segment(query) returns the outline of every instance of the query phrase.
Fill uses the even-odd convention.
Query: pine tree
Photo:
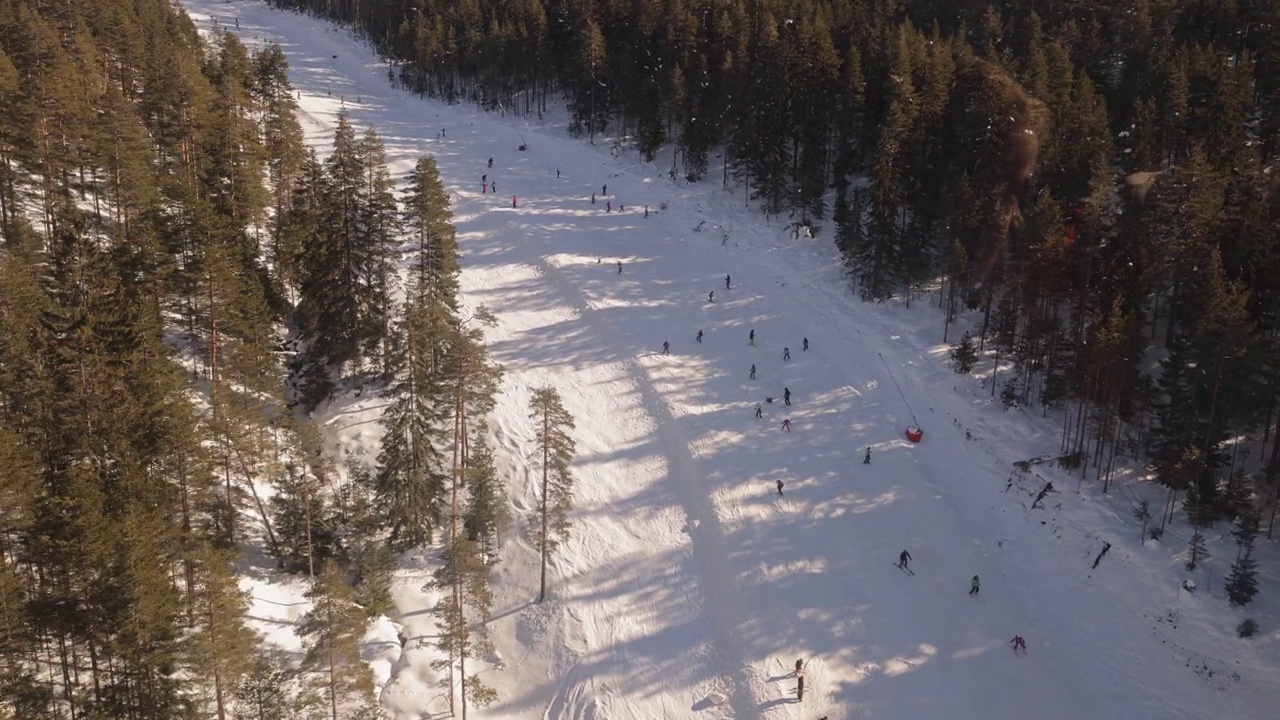
[[[1225,588],[1230,604],[1237,607],[1241,607],[1249,604],[1258,592],[1257,576],[1258,564],[1252,557],[1251,549],[1245,552],[1243,556],[1232,564],[1230,573],[1225,580]]]
[[[365,206],[361,209],[360,230],[362,235],[361,244],[369,255],[368,266],[365,281],[368,286],[368,315],[364,320],[368,325],[362,350],[365,355],[379,356],[379,371],[384,374],[389,371],[391,336],[392,296],[396,288],[394,267],[400,234],[399,211],[393,192],[394,184],[387,169],[384,145],[375,130],[369,128],[357,146],[357,153],[363,166]]]
[[[451,314],[457,311],[456,301],[458,268],[455,232],[449,207],[449,198],[442,185],[434,159],[429,157],[420,158],[409,176],[403,207],[405,230],[414,246],[415,253],[410,269],[410,297],[428,296],[433,304],[440,305]]]
[[[916,113],[916,91],[913,85],[912,36],[910,27],[902,27],[893,42],[888,76],[890,85],[888,111],[875,146],[871,170],[871,184],[869,221],[863,245],[856,250],[857,264],[855,271],[861,285],[863,298],[880,300],[889,296],[903,279],[902,272],[905,210],[908,205],[909,179],[904,143],[909,138]]]
[[[232,692],[240,716],[249,720],[285,720],[292,716],[292,700],[288,687],[289,679],[286,671],[272,666],[266,659],[259,658],[237,684]]]
[[[208,691],[214,715],[220,720],[236,716],[231,711],[234,688],[253,671],[257,641],[256,634],[243,623],[249,606],[247,594],[240,590],[228,553],[208,548],[198,563],[197,586],[192,590],[195,600],[198,629],[188,640],[188,665],[192,673]]]
[[[349,570],[357,601],[373,616],[391,612],[394,606],[390,591],[390,578],[395,566],[395,555],[387,546],[383,531],[383,520],[376,511],[372,495],[375,483],[372,470],[362,462],[356,461],[348,464],[347,482],[335,492],[336,531],[341,540],[342,561]]]
[[[375,480],[374,503],[389,530],[392,548],[403,549],[430,542],[439,523],[449,481],[447,461],[443,451],[448,441],[447,420],[451,404],[443,380],[439,347],[449,319],[421,299],[412,299],[406,307],[399,328],[400,340],[392,363],[393,383],[389,389],[392,402],[385,415],[386,428]]]
[[[803,78],[804,84],[796,90],[792,111],[800,151],[796,157],[795,172],[797,183],[797,204],[806,215],[822,219],[825,215],[825,198],[830,152],[832,115],[828,93],[839,82],[840,60],[832,40],[831,31],[824,17],[820,14],[810,20],[806,19],[798,23],[796,34],[799,40],[794,48],[799,56],[793,62],[788,74]]]
[[[482,327],[496,325],[496,318],[483,305],[474,311],[471,317],[455,326],[444,359],[443,376],[448,395],[451,399],[453,422],[450,503],[450,538],[459,534],[459,524],[463,519],[461,485],[465,481],[471,453],[469,447],[470,430],[474,418],[481,418],[492,409],[502,371],[501,367],[491,362],[482,342]]]
[[[574,90],[571,94],[571,130],[577,133],[585,126],[590,139],[594,141],[595,133],[603,129],[610,111],[610,97],[607,92],[609,86],[607,78],[609,69],[605,39],[598,24],[588,16],[584,15],[581,25],[577,29],[576,55],[574,59],[575,73],[571,76],[578,79]]]
[[[338,540],[331,511],[326,498],[323,469],[287,462],[282,476],[277,480],[277,493],[271,497],[272,520],[278,542],[276,554],[282,568],[290,572],[304,572],[313,577],[323,564],[337,553]]]
[[[300,669],[313,678],[311,685],[319,691],[324,699],[325,715],[332,720],[345,718],[352,705],[363,706],[373,702],[374,684],[369,667],[360,658],[359,642],[367,627],[367,614],[354,600],[352,591],[334,562],[325,562],[307,596],[314,604],[313,609],[302,617],[297,633],[303,638],[306,653]]]
[[[48,689],[43,689],[27,659],[36,655],[39,639],[27,617],[31,604],[29,583],[24,579],[18,562],[22,557],[23,538],[31,531],[36,519],[35,503],[39,490],[39,461],[33,449],[22,443],[21,437],[11,432],[0,421],[0,717],[6,717],[6,705],[11,718],[39,717],[39,711],[49,700]]]
[[[468,499],[463,519],[467,539],[475,543],[489,556],[493,555],[499,532],[506,524],[508,519],[505,501],[506,494],[504,485],[497,472],[492,450],[485,441],[486,426],[481,422],[472,433],[474,438],[469,444],[470,454],[468,460],[465,485],[468,492]]]
[[[300,248],[288,241],[286,231],[296,182],[302,172],[307,155],[303,142],[303,133],[296,116],[297,108],[292,87],[288,79],[288,64],[280,45],[273,43],[253,56],[253,97],[261,112],[262,149],[268,172],[272,213],[269,224],[271,239],[269,256],[278,293],[289,297],[300,281],[300,273],[296,263]]]
[[[971,333],[966,330],[958,344],[951,349],[950,356],[955,365],[955,372],[962,374],[969,374],[979,359],[977,348]]]
[[[480,545],[459,534],[451,540],[445,552],[444,563],[431,587],[447,591],[435,609],[439,619],[440,635],[437,646],[445,657],[432,662],[433,668],[446,669],[451,709],[454,703],[453,680],[456,671],[461,702],[461,715],[465,720],[469,704],[485,707],[497,699],[496,692],[484,685],[475,672],[468,674],[467,664],[493,651],[487,633],[488,622],[492,614],[493,597],[489,587],[489,569]]]
[[[542,481],[539,508],[539,524],[534,532],[541,558],[539,603],[546,597],[546,574],[549,557],[568,536],[570,525],[568,513],[572,505],[573,479],[569,466],[575,451],[575,442],[569,433],[575,428],[573,417],[564,409],[559,393],[553,387],[545,386],[534,390],[530,405],[531,417],[537,425],[535,437],[536,446],[541,456]]]
[[[346,113],[339,114],[331,156],[324,162],[326,177],[320,197],[321,205],[315,236],[303,248],[300,301],[296,312],[301,336],[306,343],[302,364],[311,370],[305,374],[316,383],[307,389],[308,402],[314,403],[328,396],[319,390],[346,366],[360,360],[371,335],[376,336],[382,326],[378,314],[379,299],[377,291],[378,257],[384,251],[365,230],[364,223],[369,217],[373,203],[369,195],[361,149]]]

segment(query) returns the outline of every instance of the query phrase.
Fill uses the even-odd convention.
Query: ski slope
[[[629,150],[569,137],[561,126],[422,99],[389,87],[385,64],[344,29],[247,0],[184,0],[197,23],[235,28],[246,43],[279,42],[287,54],[310,142],[327,152],[336,114],[344,105],[356,126],[378,129],[398,180],[426,153],[435,157],[454,204],[466,306],[487,305],[500,321],[487,335],[490,351],[507,372],[490,428],[518,526],[532,517],[538,480],[527,408],[531,388],[551,383],[577,421],[575,534],[554,560],[548,601],[537,605],[537,557],[517,526],[504,539],[493,628],[498,656],[482,676],[501,699],[478,717],[613,720],[672,718],[1076,719],[1265,717],[1265,699],[1276,697],[1275,642],[1245,659],[1229,688],[1202,680],[1150,619],[1174,607],[1181,617],[1208,617],[1221,600],[1180,594],[1168,568],[1147,572],[1136,540],[1080,528],[1081,521],[1118,514],[1083,495],[1051,496],[1047,510],[1030,511],[1024,484],[1008,489],[1011,463],[1056,450],[1053,427],[1002,414],[973,380],[950,372],[938,312],[923,305],[867,304],[850,297],[828,235],[795,239],[782,221],[768,222],[746,208],[741,189],[722,191],[715,169],[704,183],[673,182],[664,172],[671,162],[643,163]],[[384,663],[382,704],[393,718],[439,717],[447,708],[432,661],[428,555],[406,555],[395,589],[404,650]],[[376,459],[382,399],[342,397],[316,415],[338,456]],[[797,658],[807,660],[805,698],[797,703],[790,670]],[[1096,572],[1087,567],[1103,536],[1118,546]],[[278,606],[279,587],[261,580],[245,585]],[[1199,652],[1216,663],[1241,648],[1222,643]],[[902,549],[912,552],[914,577],[892,567]],[[907,443],[902,430],[918,421],[926,433],[922,444]],[[1008,643],[1018,633],[1030,651],[1015,657]],[[481,193],[481,174],[497,182],[498,193]],[[966,594],[974,574],[983,580],[979,596]],[[1064,503],[1094,504],[1072,516]]]

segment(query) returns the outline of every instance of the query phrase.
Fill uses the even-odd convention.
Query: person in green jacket
[[[980,581],[978,575],[974,575],[971,581],[971,589],[969,593],[971,595],[979,593],[980,587]]]

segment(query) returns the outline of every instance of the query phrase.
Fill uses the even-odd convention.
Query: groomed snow
[[[618,720],[672,718],[1058,719],[1268,717],[1280,689],[1277,633],[1248,643],[1230,637],[1239,615],[1226,611],[1220,588],[1227,561],[1210,561],[1197,594],[1182,592],[1175,548],[1139,544],[1124,495],[1104,497],[1042,467],[1058,488],[1041,509],[1028,510],[1037,477],[1010,479],[1012,463],[1056,451],[1056,425],[992,406],[977,380],[950,372],[936,309],[864,304],[849,296],[828,234],[802,239],[746,209],[741,190],[726,195],[716,178],[692,186],[666,177],[670,156],[649,165],[605,142],[570,138],[561,127],[419,98],[388,87],[385,63],[343,29],[247,0],[185,0],[186,9],[206,30],[215,19],[253,45],[279,41],[288,56],[310,142],[327,152],[336,114],[344,104],[357,127],[374,126],[385,140],[394,175],[402,180],[420,155],[433,155],[455,203],[465,304],[489,306],[500,322],[486,337],[506,373],[491,432],[519,526],[532,515],[538,488],[527,403],[531,387],[554,384],[577,421],[575,533],[554,561],[549,601],[536,605],[537,557],[517,526],[504,539],[493,628],[499,658],[483,675],[501,699],[477,717]],[[406,556],[394,587],[399,615],[370,629],[365,652],[383,681],[382,704],[395,719],[437,716],[448,709],[432,661],[428,552]],[[336,455],[375,459],[383,399],[343,397],[317,415]],[[303,582],[260,572],[246,576],[259,626],[274,644],[297,651],[287,626],[305,611]],[[807,660],[805,700],[796,703],[790,668],[798,657]],[[914,577],[892,567],[904,547],[913,554]],[[918,420],[926,433],[922,444],[907,443],[902,430]],[[1104,539],[1115,546],[1097,570],[1088,567]],[[1026,637],[1029,653],[1017,658],[1008,645],[1015,633]],[[498,182],[499,193],[481,193],[481,174]],[[1280,592],[1276,578],[1266,576],[1261,598]],[[973,574],[983,578],[979,597],[966,595]],[[1275,614],[1255,613],[1265,630],[1276,627]]]

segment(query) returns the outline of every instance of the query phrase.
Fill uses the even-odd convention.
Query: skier
[[[971,580],[971,589],[969,593],[971,595],[978,594],[980,590],[980,581],[978,575],[974,575]]]
[[[603,184],[602,187],[601,195],[607,195],[607,184]]]
[[[696,342],[701,343],[703,338],[703,332],[700,328],[696,336]]]
[[[867,446],[865,454],[863,464],[870,464],[871,458],[871,446]]]
[[[662,355],[670,355],[669,348],[669,342],[664,340],[663,345],[663,350]]]
[[[1024,652],[1026,651],[1026,647],[1024,639],[1020,635],[1016,635],[1011,641],[1015,653],[1020,649]]]
[[[804,686],[804,679],[803,675],[798,677],[797,690],[797,700],[798,702],[803,700]]]
[[[556,174],[557,179],[559,179],[561,176],[561,169],[557,167]]]
[[[791,421],[788,419],[784,419],[783,423],[782,423],[781,427],[784,431],[789,433],[791,430]]]
[[[900,568],[907,569],[911,557],[908,551],[904,549],[900,554],[899,563]]]
[[[749,371],[749,380],[756,380],[756,365],[752,364]]]
[[[749,345],[755,346],[754,338],[755,336],[754,330],[753,328],[749,333]]]
[[[649,215],[649,210],[647,205],[645,205],[644,208],[644,218],[648,219]]]
[[[516,196],[512,196],[512,207],[515,208],[517,207],[517,200]]]
[[[804,339],[803,337],[802,351],[807,351],[809,348],[809,342],[806,336]]]
[[[618,274],[622,274],[623,265],[622,265],[621,261],[618,261],[617,264],[618,270]]]
[[[487,182],[482,182],[482,194],[488,193],[487,192]]]
[[[488,168],[492,169],[493,165],[493,159],[491,156],[488,160]]]
[[[784,403],[787,407],[791,405],[790,398],[791,398],[791,394],[788,388],[784,387],[784,393],[783,397],[784,399]]]
[[[779,496],[783,496],[783,490],[784,484],[783,480],[779,479],[776,483],[777,488]]]
[[[714,291],[710,291],[709,293],[708,300],[710,302],[714,302]]]
[[[762,419],[762,407],[760,403],[757,403],[755,410],[755,419]]]
[[[802,675],[803,667],[803,659],[797,659],[795,663],[795,669],[794,674],[798,677]]]
[[[487,182],[487,174],[482,174],[482,182]]]
[[[490,184],[493,191],[496,195],[497,190],[496,187],[496,181],[494,181],[494,182]]]
[[[731,276],[727,274],[725,280],[725,289],[731,289]]]
[[[591,204],[595,204],[596,200],[596,196],[594,192],[591,195]]]
[[[784,347],[783,356],[783,361],[789,361],[791,358],[789,348]]]
[[[606,203],[606,211],[607,213],[611,213],[611,201],[607,200]]]
[[[625,208],[624,204],[620,202],[619,211],[621,213],[625,212]]]

